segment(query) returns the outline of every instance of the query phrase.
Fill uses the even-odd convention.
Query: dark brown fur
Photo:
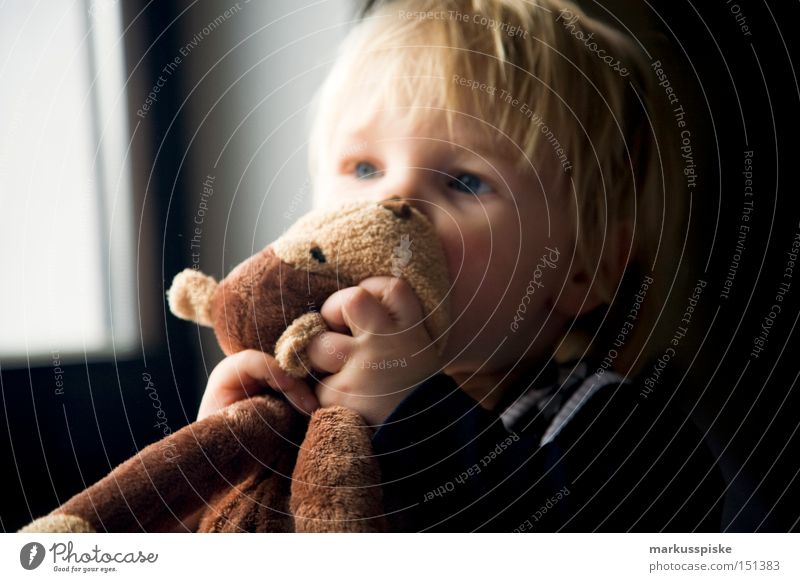
[[[287,327],[299,316],[311,310],[318,311],[326,299],[340,288],[350,286],[351,282],[312,272],[311,269],[295,269],[280,260],[271,247],[267,247],[235,268],[219,285],[212,300],[212,312],[214,316],[214,328],[221,347],[227,355],[246,349],[257,349],[266,353],[274,353],[276,341]]]

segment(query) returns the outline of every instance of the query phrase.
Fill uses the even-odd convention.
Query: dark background
[[[709,281],[691,330],[691,349],[682,349],[680,367],[671,367],[660,397],[678,397],[694,421],[706,431],[729,483],[724,521],[719,527],[728,531],[788,531],[797,529],[798,417],[797,375],[800,370],[800,353],[792,343],[797,323],[800,267],[759,359],[749,359],[752,342],[772,303],[792,239],[800,226],[797,198],[798,79],[791,60],[797,57],[797,3],[737,2],[753,36],[744,36],[725,1],[689,2],[664,0],[649,3],[616,1],[582,2],[588,12],[611,21],[616,14],[664,64],[690,119],[694,153],[700,166],[700,184],[693,194],[685,277]],[[199,73],[185,66],[164,89],[135,144],[138,169],[134,185],[140,206],[147,208],[156,260],[139,264],[157,284],[141,291],[162,308],[157,310],[158,337],[141,357],[127,361],[102,361],[62,366],[66,384],[63,396],[53,395],[53,367],[0,368],[3,413],[0,417],[0,461],[5,477],[0,512],[0,530],[11,531],[48,512],[162,435],[142,375],[150,374],[173,432],[194,418],[207,371],[219,356],[208,337],[199,337],[196,328],[164,314],[162,299],[172,275],[191,263],[182,238],[195,211],[197,176],[182,164],[193,129],[182,104]],[[190,3],[124,3],[126,46],[132,87],[151,87],[161,67],[192,35],[200,18],[191,11],[221,12],[230,5],[216,1],[193,7],[173,23]],[[728,300],[719,297],[736,242],[743,197],[743,150],[754,150],[754,207],[744,253]],[[210,61],[227,48],[209,43],[199,47],[192,58]],[[140,94],[131,92],[131,125]],[[154,177],[145,195],[145,179],[152,168]]]

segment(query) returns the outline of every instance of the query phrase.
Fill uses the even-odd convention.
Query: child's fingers
[[[368,278],[360,282],[358,286],[367,290],[376,297],[388,312],[392,319],[404,328],[410,327],[418,323],[422,319],[423,313],[418,297],[406,281],[398,278],[383,276],[377,276]]]
[[[199,420],[237,401],[253,395],[265,392],[265,388],[272,388],[282,392],[287,396],[287,400],[300,411],[309,413],[318,407],[318,402],[313,392],[305,382],[287,375],[280,367],[272,356],[256,350],[246,350],[229,356],[217,365],[209,377],[208,385],[202,399],[198,416]]]
[[[320,312],[328,325],[335,330],[339,330],[345,327],[349,329],[354,338],[367,333],[379,333],[392,326],[392,321],[386,309],[373,294],[363,287],[358,286],[343,289],[331,295],[322,306]]]
[[[333,332],[325,332],[318,335],[308,344],[306,352],[312,368],[321,371],[331,373],[338,373],[350,357],[353,351],[355,344],[355,339],[349,336]]]

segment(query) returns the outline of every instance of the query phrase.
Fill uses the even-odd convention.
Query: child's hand
[[[387,277],[372,277],[361,282],[359,286],[343,289],[331,295],[321,308],[321,314],[330,328],[337,331],[323,333],[310,342],[307,351],[313,369],[332,374],[319,381],[315,394],[306,382],[286,375],[272,356],[256,350],[246,350],[226,357],[212,371],[199,409],[198,421],[239,400],[264,392],[269,388],[285,393],[289,403],[302,412],[310,413],[320,406],[342,405],[357,411],[371,424],[380,424],[415,386],[441,369],[434,345],[422,321],[422,309],[412,289],[403,280]],[[352,336],[340,332],[350,331]]]
[[[338,404],[356,410],[370,424],[379,425],[417,384],[439,371],[441,367],[435,347],[422,321],[423,311],[416,295],[406,281],[385,276],[366,279],[357,286],[343,289],[330,296],[320,309],[322,317],[333,331],[322,333],[310,342],[307,353],[313,369],[332,373],[320,381],[316,388],[316,395],[322,407]]]
[[[280,367],[272,356],[256,350],[245,350],[224,358],[212,371],[200,405],[198,421],[237,401],[264,392],[269,388],[283,392],[290,404],[302,412],[311,413],[319,406],[317,399],[310,387],[304,381],[288,376]]]

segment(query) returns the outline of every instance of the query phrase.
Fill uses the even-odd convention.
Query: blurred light
[[[0,28],[0,137],[0,355],[5,363],[51,356],[93,356],[129,350],[138,342],[132,236],[130,170],[127,163],[129,137],[125,111],[123,54],[120,8],[116,2],[67,3],[57,0],[45,0],[35,3],[13,0],[4,4]]]

